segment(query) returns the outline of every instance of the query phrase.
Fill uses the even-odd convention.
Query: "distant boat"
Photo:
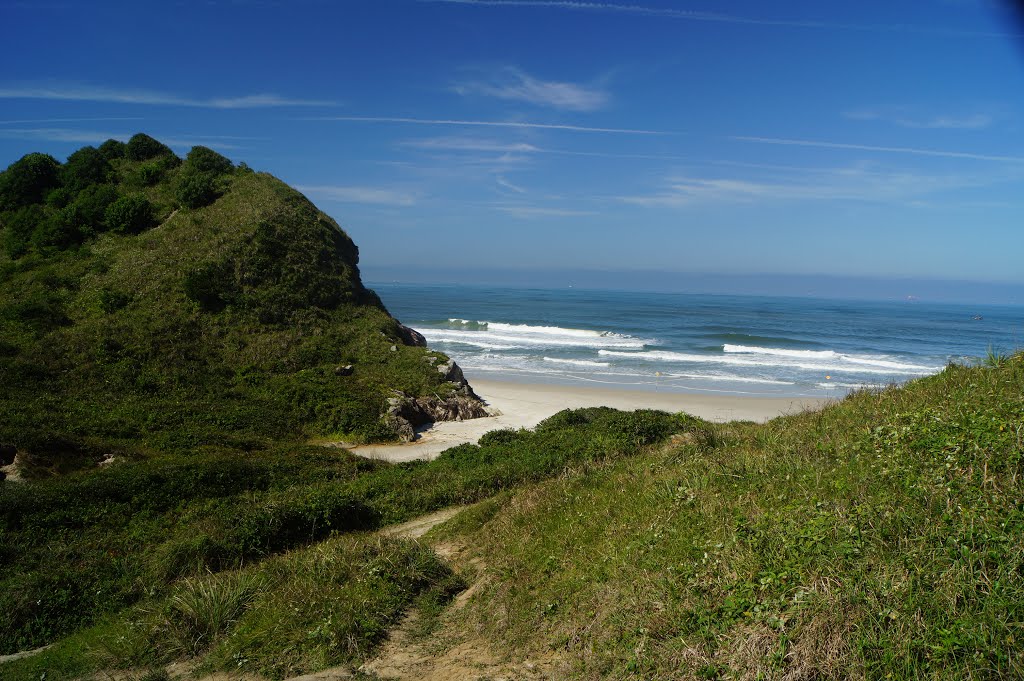
[[[977,315],[973,315],[972,318],[974,320],[983,320],[983,316],[981,315],[975,314]]]

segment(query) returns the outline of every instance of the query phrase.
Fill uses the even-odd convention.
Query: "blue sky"
[[[382,272],[413,268],[624,270],[932,278],[1024,284],[1024,30],[997,4],[983,0],[910,0],[879,2],[756,2],[386,1],[62,2],[0,2],[0,44],[5,68],[0,76],[0,168],[35,149],[63,158],[78,147],[144,130],[184,153],[193,144],[208,145],[297,186],[345,227],[361,247],[364,270]]]

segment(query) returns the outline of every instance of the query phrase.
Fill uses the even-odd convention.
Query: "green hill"
[[[74,152],[63,165],[44,154],[29,154],[0,174],[0,244],[0,442],[18,449],[20,466],[29,476],[69,470],[117,456],[226,450],[259,451],[278,441],[321,437],[353,441],[391,439],[424,414],[388,414],[389,398],[423,396],[470,416],[480,407],[446,357],[420,346],[423,339],[399,324],[359,279],[357,247],[335,222],[297,192],[268,174],[255,172],[208,149],[196,146],[183,161],[159,142],[140,133],[125,144],[113,141]]]

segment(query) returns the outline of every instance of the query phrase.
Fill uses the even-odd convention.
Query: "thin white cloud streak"
[[[749,136],[732,136],[728,139],[739,141],[779,145],[880,152],[885,153],[895,153],[937,157],[954,158],[1015,163],[1024,163],[1024,157],[1016,156],[997,155],[904,147],[895,147],[842,143],[810,140],[803,140]]]
[[[0,88],[0,99],[24,99],[70,101],[83,101],[139,105],[157,105],[220,109],[333,106],[335,102],[316,100],[292,99],[269,93],[263,93],[236,97],[194,98],[164,92],[141,90],[130,90],[84,85],[41,87],[14,87]]]
[[[350,122],[389,123],[452,126],[464,126],[510,128],[557,130],[574,132],[643,135],[676,135],[681,133],[665,131],[617,128],[609,128],[510,121],[492,121],[441,119],[427,119],[396,117],[343,116],[334,117],[313,117],[302,120]]]
[[[975,130],[987,128],[993,123],[993,118],[986,114],[978,114],[962,117],[939,116],[928,119],[915,119],[892,115],[881,112],[868,110],[845,112],[843,116],[851,120],[870,121],[880,121],[906,128],[919,129],[952,129]]]
[[[26,125],[24,124],[38,125],[52,123],[89,122],[133,121],[145,119],[142,117],[87,117],[85,118],[58,118],[36,119],[4,120],[0,121],[0,125]]]
[[[475,138],[447,137],[441,137],[399,142],[400,146],[410,147],[420,149],[446,151],[521,153],[537,152],[544,151],[533,145],[525,143],[508,143],[500,141]]]
[[[970,176],[867,172],[850,169],[844,171],[832,169],[821,173],[832,177],[824,181],[813,175],[808,179],[763,182],[755,180],[717,177],[671,177],[662,191],[649,195],[617,197],[620,202],[643,206],[681,207],[697,203],[723,202],[732,204],[771,201],[847,201],[912,203],[921,197],[940,193],[986,186],[997,181],[992,178]]]
[[[417,196],[411,193],[385,188],[358,186],[300,185],[296,187],[299,191],[327,200],[349,203],[357,203],[398,206],[412,206],[418,201]]]
[[[527,193],[527,190],[519,186],[512,183],[502,176],[499,175],[495,177],[495,182],[500,186],[513,191],[517,193],[522,194]]]
[[[898,32],[979,38],[995,38],[1020,37],[1022,34],[963,30],[954,28],[919,26],[904,24],[855,24],[819,21],[756,18],[709,12],[607,3],[579,2],[568,0],[419,0],[423,2],[472,6],[517,7],[627,14],[670,18],[679,20],[777,27],[842,30],[888,33]]]
[[[522,218],[553,217],[567,217],[590,216],[599,214],[594,211],[577,210],[531,206],[503,205],[498,205],[494,209]]]
[[[606,92],[575,83],[543,80],[536,78],[516,68],[508,68],[503,70],[489,82],[472,82],[456,85],[452,90],[463,95],[479,94],[509,101],[519,101],[561,110],[588,112],[597,110],[606,106],[610,98]]]
[[[20,139],[31,139],[55,142],[66,142],[84,144],[100,144],[110,139],[126,141],[135,133],[93,131],[62,128],[0,128],[0,137]],[[194,136],[187,138],[170,137],[159,135],[154,135],[169,147],[188,148],[198,145],[219,149],[231,150],[241,148],[236,145],[226,142],[217,141],[223,139],[238,139],[213,136]]]

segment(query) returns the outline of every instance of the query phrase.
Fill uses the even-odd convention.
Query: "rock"
[[[404,344],[408,346],[425,347],[428,345],[424,336],[415,330],[400,323],[397,324],[400,338]]]
[[[491,413],[483,402],[466,385],[460,387],[455,393],[445,398],[434,396],[415,398],[402,393],[388,399],[388,409],[384,418],[385,422],[395,430],[401,440],[408,442],[414,440],[416,429],[426,424],[441,421],[458,421],[489,416]]]
[[[350,365],[339,366],[335,368],[335,374],[338,376],[349,376],[353,374],[354,370],[353,365],[349,364]]]
[[[0,444],[0,466],[6,466],[13,463],[18,450],[15,446],[8,444]]]
[[[390,347],[390,351],[392,352],[396,352],[397,350],[397,345],[391,345]]]
[[[437,369],[444,377],[444,381],[456,383],[460,385],[467,385],[467,382],[461,369],[454,360],[450,359],[446,363],[438,365]]]

